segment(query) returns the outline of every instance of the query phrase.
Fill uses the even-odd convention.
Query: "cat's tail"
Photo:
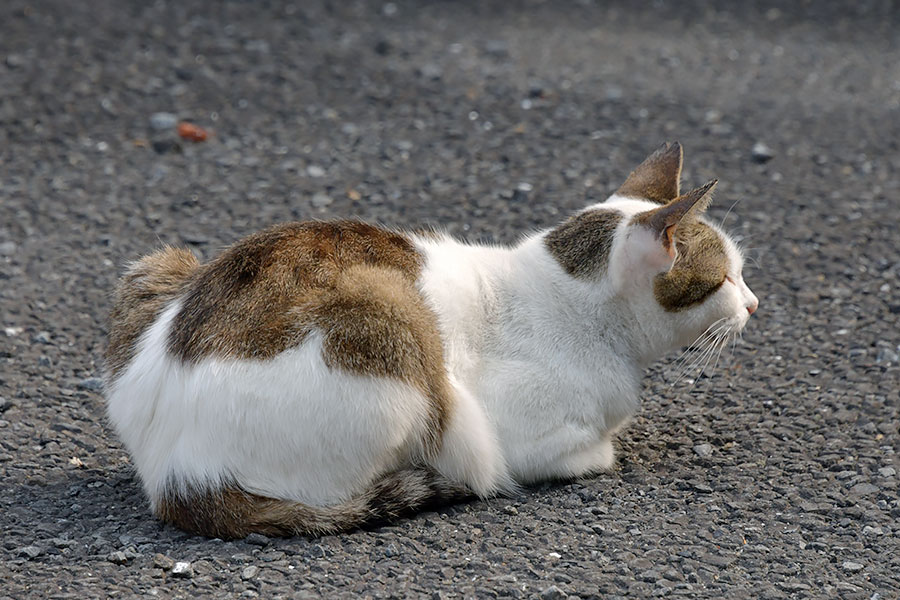
[[[471,492],[431,470],[419,468],[396,471],[386,475],[361,494],[341,504],[325,507],[312,506],[294,501],[269,498],[246,492],[236,487],[200,492],[174,493],[156,504],[155,511],[159,518],[189,532],[224,539],[239,539],[253,533],[275,536],[308,535],[315,536],[331,534],[356,528],[370,523],[391,521],[428,506],[472,496]]]
[[[161,249],[130,264],[122,278],[117,291],[136,298],[150,299],[161,296],[170,296],[177,293],[184,281],[195,271],[199,264],[193,253],[186,249],[166,246]]]
[[[109,341],[106,353],[106,377],[109,382],[118,375],[132,359],[139,337],[155,320],[166,305],[177,297],[186,282],[199,266],[197,259],[189,250],[167,246],[130,264],[116,286],[109,318]]]

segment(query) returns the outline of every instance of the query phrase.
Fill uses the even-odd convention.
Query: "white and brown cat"
[[[165,248],[132,264],[118,286],[110,321],[107,386],[108,416],[133,460],[156,516],[189,531],[224,538],[242,537],[251,532],[278,535],[331,533],[414,510],[427,502],[472,494],[486,498],[528,483],[600,472],[614,464],[612,435],[638,408],[643,370],[659,356],[690,343],[709,330],[737,334],[757,307],[757,299],[742,280],[742,255],[728,236],[702,216],[715,182],[680,195],[682,151],[678,143],[661,147],[638,167],[613,196],[574,215],[557,227],[529,236],[513,247],[473,245],[444,236],[400,233],[353,221],[281,224],[245,238],[202,266],[188,250]]]

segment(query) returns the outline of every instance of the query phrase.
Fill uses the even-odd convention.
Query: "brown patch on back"
[[[683,158],[683,151],[680,143],[676,142],[670,145],[664,144],[642,162],[628,177],[616,193],[622,196],[645,199],[664,204],[679,196],[680,180]]]
[[[245,238],[198,271],[186,289],[181,311],[173,320],[168,349],[185,362],[194,362],[208,356],[264,360],[302,343],[314,329],[323,334],[323,358],[329,366],[362,375],[396,378],[416,386],[430,401],[425,443],[427,451],[436,452],[451,408],[452,393],[447,380],[437,319],[416,288],[422,259],[407,237],[363,223],[346,221],[327,223],[296,223],[277,226]]]
[[[571,217],[548,233],[544,241],[551,254],[570,275],[577,277],[598,277],[606,271],[616,229],[623,218],[622,214],[613,210],[591,210]]]
[[[279,225],[249,236],[231,247],[201,269],[188,287],[180,312],[174,320],[169,342],[172,353],[188,363],[207,356],[262,359],[270,358],[302,341],[308,333],[307,324],[297,322],[298,314],[294,307],[307,305],[309,300],[324,290],[333,289],[340,273],[351,266],[359,264],[396,270],[413,282],[418,277],[421,259],[407,238],[364,223],[348,222],[324,222],[294,223]]]
[[[133,358],[137,342],[142,333],[153,323],[166,305],[177,297],[186,281],[198,266],[197,260],[189,250],[167,247],[134,263],[122,277],[114,293],[113,305],[109,318],[109,340],[105,356],[107,367],[112,377],[117,377]]]
[[[654,282],[654,293],[657,300],[664,309],[671,312],[677,312],[701,303],[718,290],[724,282],[728,271],[728,258],[724,244],[719,234],[709,226],[699,221],[679,223],[676,239],[678,258],[670,271],[657,275]]]

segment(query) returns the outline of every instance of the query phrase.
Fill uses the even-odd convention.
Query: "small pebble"
[[[158,553],[153,556],[152,563],[152,567],[168,571],[173,568],[175,562],[172,558],[160,553]]]
[[[485,44],[485,52],[490,55],[501,57],[507,56],[509,52],[508,44],[502,40],[488,40]]]
[[[178,119],[175,114],[167,112],[158,112],[151,115],[150,120],[150,124],[151,128],[158,131],[162,131],[174,129],[178,123]]]
[[[855,485],[850,488],[851,492],[862,495],[866,495],[878,492],[881,489],[872,484],[863,482]]]
[[[16,555],[27,558],[30,560],[35,558],[39,556],[43,553],[43,549],[33,545],[17,548]]]
[[[249,580],[255,578],[259,572],[259,567],[251,565],[244,568],[241,573],[241,578],[244,580]]]
[[[93,377],[82,379],[77,385],[78,388],[96,392],[103,392],[103,381],[101,378]]]
[[[117,551],[110,553],[107,557],[107,561],[119,565],[123,565],[127,563],[129,559],[123,551]]]
[[[17,249],[17,244],[12,241],[8,241],[0,243],[0,255],[11,255],[15,253]]]
[[[159,154],[165,154],[171,152],[177,152],[182,149],[180,144],[176,141],[172,139],[165,138],[151,141],[152,148]]]
[[[333,203],[333,199],[326,194],[320,192],[314,194],[311,201],[314,207],[319,208],[323,208]]]
[[[711,456],[713,451],[712,446],[707,443],[703,443],[694,446],[693,450],[699,457],[703,458],[707,458]]]
[[[896,363],[900,362],[900,354],[899,354],[890,348],[886,347],[879,347],[876,357],[876,363]]]
[[[751,158],[756,162],[762,164],[767,162],[772,159],[775,155],[773,150],[765,144],[761,142],[757,142],[752,148],[751,153]]]
[[[8,67],[13,68],[18,68],[24,66],[26,63],[26,59],[20,54],[10,54],[6,56],[5,62]]]
[[[306,170],[307,174],[311,177],[316,177],[314,178],[323,177],[326,173],[325,169],[320,166],[316,165],[309,165]]]
[[[864,565],[856,562],[850,561],[845,561],[842,565],[843,569],[850,572],[857,572],[863,569]]]
[[[540,594],[541,600],[563,600],[566,598],[566,594],[558,586],[552,585],[543,590]]]
[[[896,475],[896,470],[892,467],[883,467],[878,469],[879,475],[883,477],[892,477]],[[2,399],[0,399],[0,413],[3,410],[2,405]]]
[[[173,577],[184,578],[189,578],[193,577],[193,570],[192,566],[190,562],[176,562],[171,570],[171,574]]]
[[[45,331],[41,331],[32,337],[32,341],[36,343],[47,344],[51,344],[51,337],[49,332]]]
[[[270,542],[269,538],[264,535],[257,533],[250,533],[244,540],[245,543],[262,547],[267,546]]]

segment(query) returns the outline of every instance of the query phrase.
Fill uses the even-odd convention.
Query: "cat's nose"
[[[757,298],[755,296],[752,300],[751,304],[747,305],[747,310],[750,315],[754,314],[758,308],[759,303]]]

